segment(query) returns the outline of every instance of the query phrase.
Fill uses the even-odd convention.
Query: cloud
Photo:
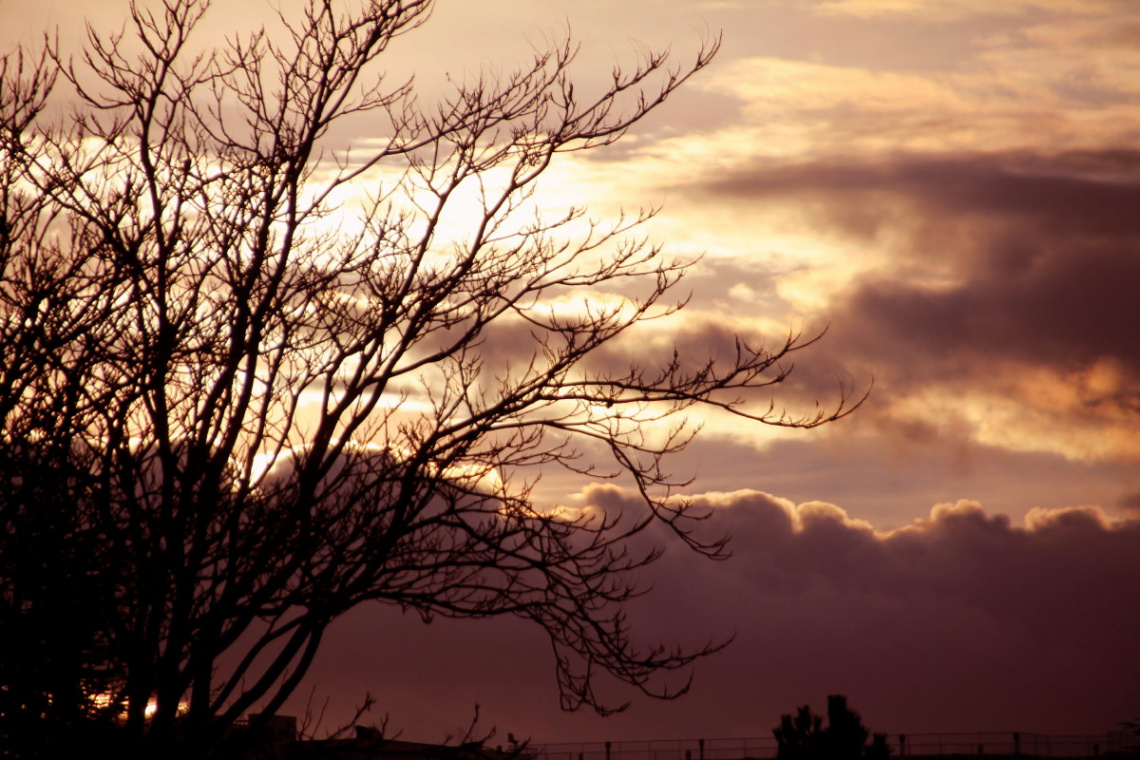
[[[334,632],[319,669],[328,683],[349,694],[367,672],[394,724],[418,739],[445,719],[460,723],[477,700],[487,722],[546,741],[768,735],[780,714],[806,702],[818,705],[827,693],[846,693],[875,730],[894,732],[993,730],[1099,732],[1128,717],[1140,692],[1140,666],[1134,655],[1140,617],[1126,601],[1140,595],[1140,520],[1112,520],[1096,506],[1030,511],[1020,525],[969,500],[937,505],[924,518],[890,532],[879,532],[836,505],[817,502],[796,503],[765,492],[745,489],[692,495],[693,505],[711,513],[702,530],[733,533],[734,556],[724,562],[702,561],[658,530],[654,537],[672,546],[644,578],[656,587],[629,608],[638,640],[698,643],[736,631],[736,639],[726,651],[698,664],[693,693],[675,704],[638,700],[627,714],[603,720],[584,715],[556,715],[552,667],[539,635],[514,621],[443,623],[424,628],[398,615],[361,611],[351,625]],[[637,496],[612,483],[583,488],[578,503],[619,511],[636,508]],[[450,683],[441,692],[424,667]]]
[[[1140,492],[1131,493],[1121,499],[1121,505],[1129,516],[1140,517]]]
[[[1114,3],[1107,0],[1007,0],[1001,3],[988,2],[984,0],[943,0],[937,3],[925,2],[921,0],[830,0],[816,5],[816,12],[826,15],[847,15],[859,17],[901,16],[928,23],[934,23],[988,15],[1023,14],[1034,11],[1075,13],[1104,11],[1114,7]]]
[[[759,162],[700,188],[711,204],[801,204],[808,224],[844,235],[849,248],[872,247],[879,251],[866,269],[836,283],[826,307],[815,314],[815,326],[831,325],[827,340],[816,348],[815,362],[844,368],[853,377],[874,375],[877,390],[865,418],[930,425],[946,434],[955,430],[980,445],[1053,452],[1082,459],[1140,458],[1140,355],[1136,338],[1140,312],[1131,284],[1140,280],[1140,226],[1131,210],[1140,205],[1140,154],[1128,148],[1046,154],[1025,151],[993,154],[900,155],[881,161],[823,161],[776,167]],[[809,353],[804,369],[811,376],[813,358]]]
[[[1122,711],[1132,690],[1111,673],[1124,662],[1140,629],[1140,617],[1116,602],[1140,590],[1140,521],[1112,521],[1096,507],[1030,510],[1021,527],[1004,515],[989,515],[978,503],[966,500],[935,506],[927,517],[889,533],[878,533],[837,506],[810,502],[795,505],[763,492],[745,491],[694,496],[694,505],[715,507],[714,523],[731,531],[736,557],[721,565],[700,569],[697,583],[692,581],[693,566],[675,554],[658,586],[672,589],[677,582],[698,600],[698,587],[731,589],[715,608],[694,618],[722,622],[736,604],[740,651],[727,655],[742,670],[781,669],[767,661],[775,654],[791,658],[801,677],[822,687],[828,676],[857,688],[858,701],[880,699],[864,692],[907,688],[901,675],[909,666],[950,690],[923,706],[934,710],[922,722],[986,723],[982,716],[964,717],[977,708],[977,684],[997,689],[1011,712],[1040,716],[1060,707],[1032,697],[1029,684],[1002,677],[1020,671],[1031,682],[1041,681],[1047,668],[1074,689],[1068,708],[1084,714],[1100,699]],[[892,725],[914,725],[920,717],[899,715]],[[857,662],[863,656],[875,662],[869,674]],[[985,675],[991,664],[999,668],[996,676]],[[884,669],[881,682],[871,673]]]
[[[1133,144],[1140,116],[1135,97],[1140,86],[1140,48],[1133,44],[1140,17],[1124,3],[1043,2],[902,3],[916,10],[915,20],[945,12],[956,17],[975,9],[984,14],[1018,9],[1032,11],[1001,22],[965,22],[927,34],[917,31],[907,38],[907,49],[930,36],[962,38],[934,62],[916,66],[891,56],[901,35],[885,33],[887,23],[817,18],[811,29],[813,37],[836,38],[836,53],[823,52],[812,59],[788,49],[781,57],[761,48],[714,65],[692,87],[737,100],[740,108],[730,123],[710,122],[704,128],[673,137],[661,131],[634,151],[644,162],[627,162],[628,169],[660,178],[670,168],[681,178],[709,176],[755,159],[776,163],[829,156],[874,157],[901,151],[939,154],[947,152],[1032,150],[1056,152]],[[869,2],[842,6],[884,9],[886,4]],[[880,55],[863,48],[876,43],[886,48]],[[851,51],[850,38],[867,40]]]
[[[916,217],[930,229],[954,229],[964,217],[970,221],[1001,220],[1032,223],[1027,231],[1036,239],[1059,234],[1108,238],[1140,235],[1140,220],[1126,212],[1140,202],[1140,150],[1109,149],[1046,154],[1028,151],[981,153],[947,151],[935,156],[901,153],[868,161],[855,156],[834,160],[809,161],[773,167],[756,161],[751,168],[738,169],[703,184],[698,190],[723,200],[749,203],[791,197],[809,202],[814,198],[830,222],[843,226],[849,233],[874,238],[886,224],[907,223],[906,217]],[[948,251],[915,251],[940,256]],[[901,203],[906,214],[897,213]]]
[[[651,323],[589,359],[590,370],[616,370],[635,356],[648,367],[678,348],[687,363],[732,355],[736,334],[770,345],[797,328],[812,336],[828,326],[828,337],[798,358],[797,370],[775,398],[795,411],[830,405],[843,378],[862,388],[873,376],[876,387],[869,405],[850,424],[875,427],[892,436],[915,431],[975,447],[1051,453],[1086,462],[1140,458],[1140,356],[1136,334],[1140,309],[1131,284],[1140,280],[1140,225],[1132,211],[1140,205],[1140,151],[1124,146],[1098,150],[901,153],[871,159],[853,156],[773,164],[758,157],[708,180],[675,188],[691,207],[742,219],[741,240],[757,227],[750,249],[714,255],[697,265],[681,287],[691,286],[694,298],[678,317]],[[725,415],[707,414],[705,434],[752,441],[759,450],[786,436],[765,428],[742,426]],[[528,343],[506,332],[489,338],[489,356],[505,360]],[[762,223],[787,210],[785,226],[801,235],[763,237]]]

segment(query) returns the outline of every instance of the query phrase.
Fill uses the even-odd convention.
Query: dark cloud
[[[883,161],[824,162],[748,170],[706,184],[697,191],[719,200],[749,201],[791,197],[805,199],[824,209],[823,213],[853,232],[872,235],[883,225],[898,222],[898,217],[882,207],[885,196],[907,200],[911,212],[921,215],[928,223],[951,222],[965,217],[999,219],[1016,224],[1026,224],[1030,237],[1087,235],[1098,238],[1140,235],[1140,217],[1134,212],[1140,202],[1140,152],[1128,148],[1044,156],[1030,153],[982,154],[931,157],[902,155]]]
[[[875,349],[875,353],[905,353],[913,359],[916,351],[926,358],[994,357],[1063,366],[1090,362],[1102,357],[1117,357],[1135,370],[1140,370],[1140,298],[1136,298],[1136,283],[1140,283],[1140,250],[1084,248],[1046,257],[1018,273],[988,272],[955,287],[935,289],[889,279],[863,283],[830,317],[835,326],[837,342],[858,341],[862,350]],[[944,361],[927,365],[931,370],[944,371]]]
[[[735,631],[737,640],[726,651],[699,664],[692,694],[675,704],[638,700],[627,714],[604,720],[586,715],[556,715],[552,665],[541,638],[519,621],[439,622],[424,629],[417,621],[378,609],[362,610],[334,635],[314,677],[320,689],[347,694],[369,687],[410,739],[443,732],[439,725],[459,726],[479,701],[486,721],[544,741],[768,735],[780,714],[806,702],[819,703],[827,693],[845,692],[874,729],[888,731],[1020,730],[1046,733],[1106,731],[1131,715],[1140,696],[1140,665],[1133,650],[1140,637],[1140,615],[1129,601],[1140,595],[1140,521],[1109,523],[1098,509],[1031,511],[1023,528],[970,502],[943,505],[906,528],[883,535],[834,506],[817,502],[798,505],[760,491],[697,495],[695,504],[713,509],[710,528],[733,533],[735,555],[724,563],[701,560],[674,543],[649,578],[657,587],[630,610],[640,640],[699,642]],[[613,486],[593,486],[582,492],[588,503],[627,509],[632,495]]]

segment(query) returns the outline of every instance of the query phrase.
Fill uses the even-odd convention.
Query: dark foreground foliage
[[[780,725],[772,730],[777,742],[779,760],[855,760],[862,757],[871,760],[885,760],[891,753],[884,734],[871,734],[863,724],[860,714],[850,708],[845,695],[829,695],[827,701],[826,725],[823,717],[812,712],[808,705],[801,706],[794,715],[786,714],[781,717]]]

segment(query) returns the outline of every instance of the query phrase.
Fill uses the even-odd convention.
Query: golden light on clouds
[[[921,422],[932,426],[948,439],[966,434],[976,444],[1015,452],[1052,454],[1080,462],[1140,460],[1140,436],[1133,420],[1134,413],[1120,406],[1119,387],[1108,393],[1091,391],[1099,384],[1102,389],[1112,371],[1097,367],[1069,372],[1012,366],[991,367],[989,377],[966,387],[960,383],[930,384],[889,402],[886,414],[901,422]]]

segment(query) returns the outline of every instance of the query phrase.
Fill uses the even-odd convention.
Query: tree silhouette
[[[375,600],[430,617],[518,614],[550,634],[563,707],[608,710],[592,689],[599,670],[657,696],[675,697],[687,684],[654,679],[716,649],[639,648],[630,638],[621,603],[637,591],[632,572],[659,554],[632,552],[628,540],[654,523],[665,525],[698,554],[724,556],[725,542],[693,531],[701,516],[680,498],[664,462],[696,433],[684,412],[707,406],[762,424],[811,428],[843,416],[858,404],[844,388],[834,408],[791,414],[763,394],[787,377],[790,356],[813,342],[794,334],[772,348],[737,340],[726,356],[684,356],[636,341],[638,324],[683,308],[667,298],[692,262],[670,259],[635,233],[652,211],[598,222],[580,210],[536,211],[536,184],[557,154],[609,145],[712,59],[718,44],[711,40],[683,67],[654,52],[589,98],[573,87],[571,42],[553,46],[502,79],[469,78],[433,107],[420,104],[411,82],[390,83],[375,69],[392,42],[427,19],[429,0],[362,0],[351,9],[311,0],[296,19],[280,16],[280,33],[257,32],[197,50],[189,43],[207,0],[164,0],[154,9],[132,4],[127,36],[89,32],[80,60],[66,59],[50,38],[39,55],[20,49],[4,58],[0,75],[0,453],[0,740],[16,754],[110,726],[152,754],[185,735],[203,752],[254,708],[267,720],[300,684],[331,622],[358,604]],[[532,494],[537,470],[559,466],[586,478],[619,477],[642,494],[642,515],[574,514],[546,507]],[[331,140],[336,128],[365,118],[375,138],[349,150]],[[69,118],[47,118],[60,90],[74,99]]]
[[[864,757],[881,760],[889,756],[890,751],[885,734],[875,734],[871,745],[866,744],[870,733],[862,722],[861,716],[848,706],[846,695],[829,695],[827,701],[827,723],[825,727],[823,717],[813,713],[808,705],[799,707],[795,716],[788,714],[782,715],[780,725],[772,730],[777,742],[777,757],[781,760],[853,760]]]
[[[823,738],[822,717],[813,713],[808,705],[799,707],[794,717],[788,714],[783,715],[779,726],[772,730],[777,742],[777,757],[781,760],[798,760],[819,757],[822,751],[820,747]]]

